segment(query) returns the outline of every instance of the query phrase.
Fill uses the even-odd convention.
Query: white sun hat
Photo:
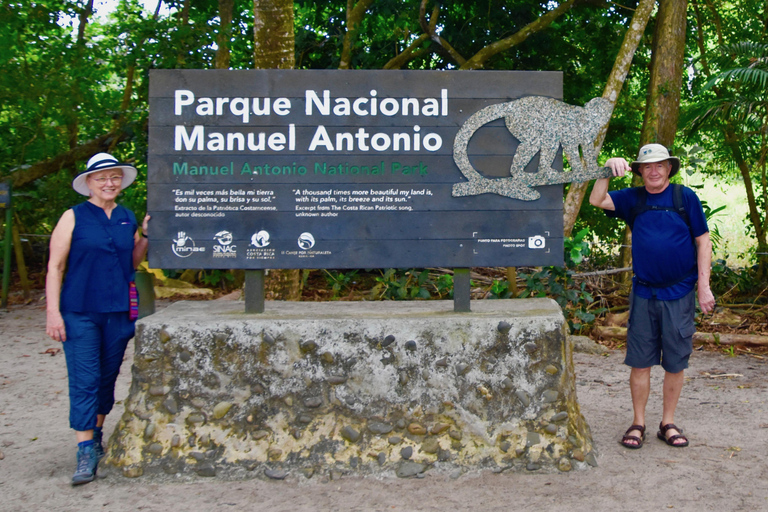
[[[649,144],[640,148],[637,159],[637,160],[631,163],[632,172],[640,176],[639,166],[644,163],[653,163],[668,160],[671,164],[670,178],[676,174],[680,167],[680,162],[679,158],[671,156],[670,155],[666,147],[660,144]]]
[[[129,164],[120,162],[115,158],[107,153],[98,153],[90,158],[87,164],[86,170],[77,175],[72,182],[72,186],[75,191],[82,195],[87,196],[91,195],[86,183],[86,177],[92,173],[109,169],[120,169],[123,173],[123,178],[121,182],[121,190],[126,188],[133,183],[137,175],[137,169],[133,166]]]

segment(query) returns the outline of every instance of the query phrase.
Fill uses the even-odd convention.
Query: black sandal
[[[646,427],[638,425],[632,425],[625,433],[620,443],[625,447],[629,449],[638,449],[642,447],[645,439],[645,431]],[[628,434],[633,431],[638,431],[641,433],[641,437],[634,435],[630,435]],[[627,441],[634,441],[634,443],[630,443]]]
[[[688,439],[683,434],[683,430],[671,423],[666,425],[660,424],[660,429],[657,434],[658,438],[663,441],[670,446],[677,447],[685,447],[689,445]],[[669,430],[677,430],[680,434],[673,435],[668,438],[666,435]],[[679,439],[683,439],[685,441],[682,443],[676,443],[674,442]]]

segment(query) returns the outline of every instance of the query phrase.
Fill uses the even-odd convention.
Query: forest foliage
[[[0,5],[0,178],[14,185],[16,222],[23,234],[48,235],[63,211],[80,200],[68,184],[92,153],[105,150],[137,166],[141,177],[120,200],[141,216],[145,209],[149,69],[215,68],[224,48],[231,69],[249,69],[255,67],[254,11],[285,0],[162,0],[154,12],[148,12],[138,0],[119,0],[108,10],[90,0],[11,0]],[[597,0],[459,0],[452,2],[419,0],[293,1],[295,67],[305,69],[461,69],[562,71],[565,103],[580,105],[602,94],[639,0],[616,2]],[[768,3],[755,1],[703,2],[688,2],[685,36],[685,60],[678,131],[673,150],[683,158],[684,169],[744,184],[751,205],[744,224],[755,242],[751,253],[756,269],[723,269],[714,282],[735,280],[751,294],[768,273],[768,173],[768,116],[765,87],[768,74]],[[615,266],[615,248],[624,228],[584,202],[569,243],[580,247],[561,269],[536,277],[549,288],[541,292],[530,276],[545,271],[533,269],[519,295],[576,289],[576,296],[563,292],[564,301],[578,309],[593,297],[566,273]],[[646,108],[658,12],[654,9],[619,95],[599,161],[618,154],[632,160],[639,144]],[[370,289],[381,298],[446,297],[446,278],[415,270],[382,270]],[[324,271],[329,289],[339,297],[352,271]],[[491,280],[486,296],[507,296],[514,286],[502,276]],[[213,279],[224,288],[240,283],[230,277]],[[731,277],[753,272],[759,281]],[[218,273],[199,271],[210,281]]]

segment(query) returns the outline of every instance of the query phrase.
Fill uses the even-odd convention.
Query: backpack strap
[[[690,220],[685,207],[683,199],[683,186],[679,184],[672,184],[673,208],[666,207],[652,206],[647,206],[647,192],[645,187],[637,187],[638,198],[636,203],[632,208],[626,222],[632,230],[637,216],[649,210],[661,210],[674,211],[681,217],[688,227],[692,240],[694,239]]]
[[[639,214],[644,212],[649,209],[646,204],[647,200],[647,192],[645,187],[636,187],[638,198],[636,203],[630,211],[629,216],[626,221],[627,225],[629,226],[630,230],[633,230],[634,223],[635,219]]]
[[[672,184],[673,190],[673,206],[675,210],[682,218],[688,227],[692,242],[696,245],[691,223],[683,201],[683,185],[677,184]]]

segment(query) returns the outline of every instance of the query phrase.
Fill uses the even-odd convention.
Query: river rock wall
[[[560,307],[549,299],[473,301],[471,313],[453,313],[451,301],[294,303],[267,303],[266,313],[246,316],[241,302],[180,302],[138,322],[132,384],[121,420],[109,442],[106,464],[128,477],[190,476],[232,478],[362,474],[418,476],[431,469],[459,474],[470,469],[564,471],[595,465],[590,431],[578,407],[571,351]]]

